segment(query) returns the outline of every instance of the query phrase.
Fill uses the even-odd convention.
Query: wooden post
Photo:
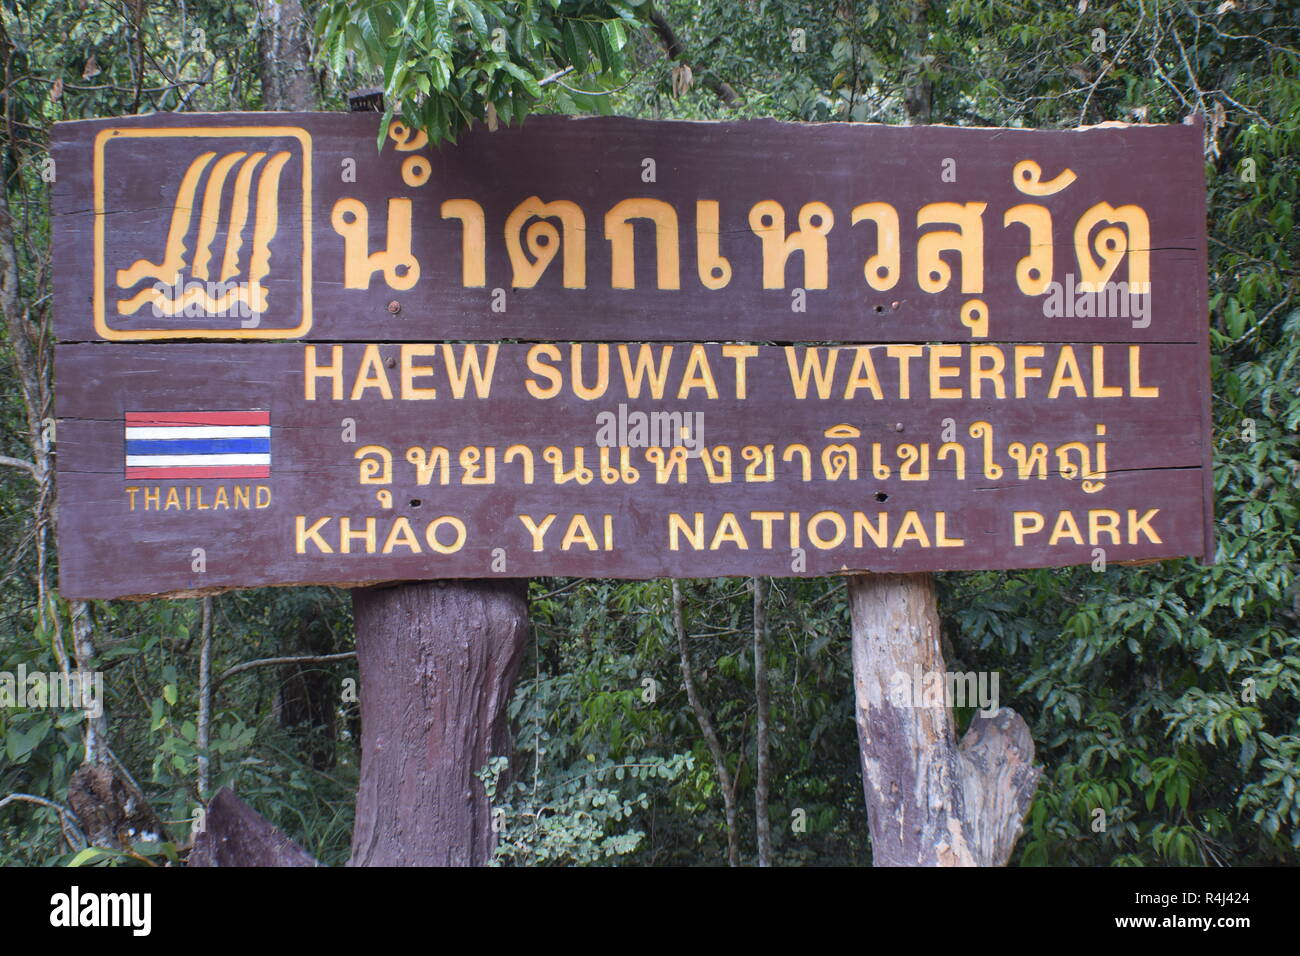
[[[350,866],[482,865],[489,861],[495,844],[486,792],[475,774],[508,744],[504,716],[528,634],[527,581],[422,582],[352,591],[358,650],[362,731],[361,772]]]
[[[1013,849],[1041,773],[1033,764],[1034,744],[1024,720],[1006,707],[987,718],[977,716],[959,745],[956,741],[951,712],[947,706],[916,706],[890,694],[902,675],[910,683],[917,674],[945,673],[933,579],[930,574],[856,575],[848,579],[852,616],[852,647],[856,712],[873,857],[875,866],[946,866],[1005,865]]]
[[[187,864],[192,867],[315,867],[321,864],[226,787],[221,789],[208,803],[204,826],[195,839]]]

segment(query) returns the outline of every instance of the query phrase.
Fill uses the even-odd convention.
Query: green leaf
[[[541,98],[542,91],[536,78],[517,64],[511,61],[505,61],[503,65],[508,72],[522,83],[529,94],[536,98]]]
[[[479,37],[486,39],[488,35],[487,24],[482,12],[473,0],[459,0],[458,4],[465,13],[470,22],[472,28]]]
[[[627,42],[627,36],[622,24],[619,20],[611,20],[606,23],[606,28],[612,50],[616,52],[622,51]]]
[[[106,849],[91,846],[82,849],[68,862],[67,867],[80,867],[114,857],[118,855]]]

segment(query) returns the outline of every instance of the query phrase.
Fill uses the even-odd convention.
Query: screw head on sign
[[[389,302],[387,308],[390,313],[395,314],[399,313],[401,309],[400,303],[394,300]]]

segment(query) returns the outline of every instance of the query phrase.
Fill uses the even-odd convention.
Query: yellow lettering
[[[810,542],[820,549],[827,550],[838,546],[844,540],[846,533],[846,528],[844,520],[838,513],[831,511],[822,511],[812,516],[809,520],[807,527],[807,531]],[[822,537],[817,528],[824,521],[830,521],[834,531],[833,537],[829,538]]]
[[[785,346],[785,354],[793,388],[797,399],[806,400],[810,376],[815,379],[819,398],[825,399],[829,398],[839,351],[834,348],[828,349],[828,361],[823,367],[821,357],[822,349],[811,347],[801,349],[791,346]],[[796,357],[801,351],[803,360],[800,367],[796,362]]]
[[[1141,385],[1140,358],[1141,346],[1135,345],[1129,345],[1129,376],[1130,382],[1129,393],[1131,397],[1141,397],[1154,398],[1159,396],[1159,387],[1148,387]]]
[[[1054,546],[1065,537],[1071,538],[1076,544],[1084,545],[1083,538],[1071,512],[1067,510],[1059,512],[1049,539],[1049,545]]]
[[[320,518],[309,527],[306,526],[306,516],[298,515],[295,519],[296,538],[295,549],[296,553],[301,554],[306,553],[306,545],[308,540],[312,541],[321,553],[332,554],[333,550],[330,546],[319,534],[320,529],[331,521],[330,517]]]
[[[425,538],[430,548],[441,554],[450,554],[459,551],[463,545],[467,536],[466,527],[461,520],[453,516],[442,516],[430,522],[426,529]],[[449,545],[443,545],[438,539],[438,529],[445,524],[450,525],[455,531],[456,537],[453,543]]]
[[[340,552],[346,554],[351,552],[351,543],[353,539],[358,539],[365,543],[365,553],[374,553],[376,546],[376,520],[373,516],[366,518],[364,530],[358,531],[352,530],[350,517],[341,517],[340,522]]]
[[[404,516],[399,516],[394,523],[382,547],[382,554],[389,554],[400,544],[416,555],[423,552],[408,519]]]
[[[941,384],[944,378],[960,375],[960,369],[942,365],[942,359],[960,357],[962,349],[960,345],[952,344],[930,345],[929,352],[930,393],[932,398],[951,398],[960,399],[962,395],[961,387],[948,387]]]
[[[571,352],[570,363],[572,367],[573,387],[575,395],[586,401],[594,400],[603,396],[608,389],[609,379],[609,346],[604,344],[596,345],[597,357],[597,381],[595,387],[587,387],[583,380],[583,352],[585,347],[581,344],[575,343],[570,346]]]
[[[1109,386],[1105,384],[1105,373],[1104,364],[1105,350],[1103,345],[1092,345],[1092,360],[1093,396],[1099,398],[1122,397],[1125,390],[1120,386]]]
[[[916,541],[923,547],[930,547],[930,542],[917,512],[913,511],[907,511],[893,541],[893,547],[898,548],[908,541]]]
[[[707,359],[707,355],[703,345],[697,344],[692,346],[691,351],[681,385],[678,390],[677,399],[683,399],[688,398],[691,391],[696,388],[704,388],[707,398],[718,399],[718,392]]]
[[[898,379],[899,385],[898,398],[903,399],[910,399],[910,361],[923,353],[922,345],[888,345],[885,353],[898,361]]]
[[[527,369],[536,375],[543,376],[552,383],[546,387],[540,386],[534,378],[525,379],[526,389],[532,397],[540,399],[550,399],[559,394],[562,384],[562,376],[559,370],[542,362],[543,357],[557,363],[561,357],[560,350],[553,344],[538,344],[530,348],[526,359]]]
[[[316,400],[316,379],[323,377],[331,378],[331,399],[341,400],[343,396],[343,377],[342,358],[343,348],[340,344],[331,346],[331,364],[322,367],[316,361],[316,345],[306,345],[305,350],[305,400],[310,401]]]
[[[704,547],[703,513],[695,512],[693,518],[693,527],[687,525],[684,518],[676,513],[669,513],[669,526],[670,550],[679,551],[679,533],[685,537],[691,548],[698,551]]]
[[[761,532],[762,548],[769,549],[773,546],[773,536],[772,525],[773,521],[784,519],[784,513],[772,511],[754,511],[749,514],[750,520],[760,522],[762,528]]]
[[[361,364],[361,368],[350,395],[350,399],[355,401],[363,397],[365,391],[370,388],[377,388],[384,400],[391,400],[393,396],[378,345],[370,344],[365,347]]]
[[[1161,539],[1151,526],[1150,521],[1159,513],[1159,509],[1148,509],[1139,520],[1137,516],[1137,511],[1129,508],[1127,512],[1128,524],[1128,544],[1137,544],[1139,532],[1146,535],[1151,542],[1158,544],[1163,543]]]
[[[1044,356],[1045,350],[1043,346],[1035,345],[1015,345],[1014,350],[1015,376],[1015,398],[1026,398],[1026,390],[1025,386],[1028,379],[1035,378],[1041,378],[1043,373],[1041,368],[1027,366],[1027,360],[1031,358],[1040,358]]]
[[[1016,547],[1024,546],[1024,540],[1026,535],[1039,533],[1044,527],[1044,516],[1036,511],[1015,511],[1013,515],[1014,531],[1014,543]]]
[[[417,357],[434,357],[437,352],[437,346],[433,344],[402,344],[400,350],[400,395],[402,400],[432,400],[437,398],[437,387],[417,387],[413,381],[418,377],[433,376],[434,368],[430,365],[416,365],[413,360]]]
[[[495,344],[486,344],[487,355],[485,364],[481,366],[479,360],[478,345],[463,345],[461,362],[457,364],[453,345],[443,344],[443,359],[454,399],[461,399],[465,397],[467,381],[472,376],[474,380],[474,388],[477,399],[485,399],[489,397],[499,345]]]
[[[710,550],[718,550],[720,545],[727,542],[734,544],[742,551],[748,550],[747,541],[740,527],[735,514],[727,511],[721,518],[709,547]]]
[[[1089,543],[1095,545],[1099,543],[1100,535],[1104,533],[1109,535],[1112,543],[1117,545],[1121,543],[1119,527],[1120,516],[1114,510],[1089,510]]]
[[[1000,346],[983,344],[970,346],[971,363],[970,378],[971,399],[982,399],[982,382],[987,381],[992,385],[994,397],[998,399],[1006,399],[1006,389],[1003,374],[1005,367],[1005,359]],[[985,358],[993,360],[988,368],[984,368]]]
[[[861,512],[854,512],[854,548],[863,548],[864,534],[870,538],[874,546],[878,548],[884,548],[888,546],[888,513],[883,511],[878,513],[877,524],[873,526],[865,513]]]
[[[865,388],[875,400],[881,400],[883,396],[876,371],[872,360],[870,347],[864,346],[855,347],[855,354],[854,361],[844,393],[845,400],[854,398],[857,391]]]
[[[964,545],[964,539],[960,538],[949,538],[946,534],[946,513],[941,511],[936,513],[935,519],[936,533],[936,545],[939,547],[960,547]]]
[[[1048,399],[1055,399],[1064,388],[1072,388],[1076,397],[1086,398],[1087,394],[1085,385],[1073,349],[1070,345],[1061,345],[1060,350],[1048,393]]]
[[[672,345],[661,346],[658,368],[654,364],[654,346],[643,344],[639,345],[635,369],[631,365],[628,344],[619,344],[618,349],[624,377],[625,386],[629,397],[635,399],[640,397],[643,380],[648,379],[651,398],[662,400],[673,349]]]
[[[585,516],[577,513],[571,520],[561,544],[561,550],[569,550],[572,545],[579,543],[585,544],[590,551],[599,551],[599,545]]]
[[[736,382],[735,395],[737,399],[747,399],[747,360],[758,355],[759,351],[757,346],[749,345],[727,344],[722,346],[722,353],[725,358],[731,358],[735,364],[735,378]]]
[[[540,525],[537,525],[529,515],[522,514],[517,516],[532,538],[532,552],[540,552],[544,550],[543,540],[547,531],[556,518],[556,514],[550,514],[545,517]]]

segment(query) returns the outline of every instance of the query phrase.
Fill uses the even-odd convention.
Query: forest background
[[[998,672],[1002,701],[1028,720],[1044,772],[1013,865],[1263,864],[1300,860],[1300,271],[1294,213],[1300,191],[1300,5],[1284,0],[1089,2],[673,0],[360,0],[0,0],[0,370],[0,672],[52,672],[83,664],[104,673],[106,696],[91,747],[148,811],[156,837],[93,847],[68,798],[87,753],[87,723],[79,712],[0,707],[0,864],[156,863],[183,858],[197,806],[227,784],[325,864],[347,861],[358,772],[355,642],[347,592],[328,589],[249,590],[196,601],[68,603],[57,592],[53,417],[48,137],[54,121],[147,112],[348,108],[347,91],[373,86],[436,141],[452,139],[470,123],[505,124],[539,113],[609,113],[653,119],[740,119],[1068,128],[1106,121],[1173,123],[1202,114],[1208,191],[1217,562],[938,575],[948,670]],[[514,746],[481,772],[505,818],[496,860],[504,864],[869,864],[870,857],[853,712],[848,599],[841,579],[662,581],[535,579],[530,583],[532,640],[510,708]],[[676,589],[687,639],[683,657],[673,619]],[[682,681],[687,669],[701,691],[694,707]]]

